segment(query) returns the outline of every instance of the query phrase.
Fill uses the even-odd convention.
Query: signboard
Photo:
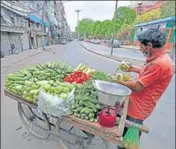
[[[166,28],[173,28],[174,26],[174,22],[168,22],[166,26]]]

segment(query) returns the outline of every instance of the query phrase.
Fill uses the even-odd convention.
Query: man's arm
[[[131,65],[131,67],[126,71],[129,72],[134,72],[139,73],[141,71],[141,67],[133,65]]]
[[[135,91],[140,91],[144,89],[144,86],[142,84],[137,81],[129,81],[125,82],[121,80],[119,81],[118,82],[118,83],[126,86],[132,90]]]
[[[162,70],[163,69],[159,66],[161,65],[156,64],[152,64],[152,66],[151,66],[145,71],[141,77],[134,81],[132,81],[124,82],[123,80],[119,80],[118,83],[126,86],[132,90],[136,91],[140,91],[149,86],[154,82],[160,79]]]

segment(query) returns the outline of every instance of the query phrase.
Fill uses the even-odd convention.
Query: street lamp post
[[[78,42],[79,40],[79,12],[81,12],[81,10],[75,10],[76,13],[77,11],[77,32]]]
[[[114,40],[115,28],[115,24],[116,14],[118,2],[118,0],[116,0],[115,11],[113,19],[113,36],[112,41],[111,45],[112,43],[111,50],[111,57],[113,54],[113,50]]]

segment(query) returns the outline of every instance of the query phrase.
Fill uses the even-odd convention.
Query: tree
[[[122,7],[118,8],[115,14],[115,18],[117,18],[113,21],[114,20],[95,21],[91,19],[87,18],[82,19],[79,24],[79,32],[81,36],[86,35],[86,37],[90,36],[90,35],[95,37],[98,36],[103,37],[107,36],[109,37],[115,35],[119,32],[121,28],[124,24],[128,25],[133,24],[135,19],[136,19],[136,11],[130,8],[126,7]]]
[[[80,36],[81,36],[85,35],[86,37],[90,34],[92,26],[94,22],[92,19],[86,18],[84,19],[82,19],[79,23],[79,30]]]
[[[128,24],[129,25],[133,23],[135,21],[136,17],[136,11],[135,10],[128,7],[120,7],[116,10],[115,14],[115,18],[116,22],[120,23],[122,27],[123,24]]]
[[[100,31],[101,27],[100,29],[101,21],[95,21],[93,25],[93,30],[92,28],[93,32],[93,36],[97,35]]]
[[[161,8],[161,17],[163,18],[171,16],[175,16],[175,1],[167,1],[169,2],[165,2]]]
[[[161,17],[161,9],[159,8],[155,9],[154,9],[150,11],[146,12],[145,11],[142,15],[138,15],[136,21],[136,23],[139,23],[151,21],[158,19],[162,18]]]

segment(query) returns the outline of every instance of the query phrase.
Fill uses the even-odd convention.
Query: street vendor
[[[140,50],[144,55],[146,58],[146,63],[143,67],[139,67],[131,65],[129,69],[125,70],[128,72],[134,72],[138,73],[138,78],[134,81],[129,81],[125,82],[121,80],[117,82],[119,83],[126,86],[132,90],[132,94],[130,96],[130,101],[128,109],[128,114],[127,119],[134,122],[141,124],[143,124],[143,121],[149,117],[153,111],[156,106],[156,105],[160,98],[163,94],[171,81],[172,77],[174,73],[173,64],[171,59],[164,48],[163,48],[166,42],[166,38],[164,33],[163,33],[157,28],[151,28],[144,32],[140,35],[138,36],[138,40],[140,43]],[[127,128],[125,128],[123,136],[127,132]],[[119,147],[119,149],[123,149],[121,148]]]

